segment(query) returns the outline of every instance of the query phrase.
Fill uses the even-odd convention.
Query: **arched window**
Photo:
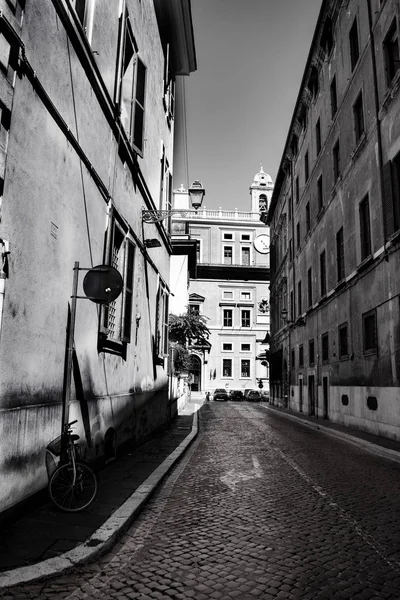
[[[268,206],[267,201],[267,196],[264,194],[260,194],[259,197],[259,210],[260,212],[264,212],[267,211]]]

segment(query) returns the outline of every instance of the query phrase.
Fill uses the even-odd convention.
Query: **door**
[[[201,363],[200,358],[195,355],[191,355],[190,371],[193,376],[193,380],[191,386],[191,390],[196,392],[201,391],[202,387],[201,386]]]
[[[308,387],[309,407],[309,414],[313,416],[314,414],[315,416],[315,397],[314,380],[314,376],[312,375],[308,377]]]
[[[299,411],[302,412],[303,412],[303,379],[301,378],[299,378]]]
[[[329,399],[328,377],[323,377],[323,417],[324,419],[328,419]]]

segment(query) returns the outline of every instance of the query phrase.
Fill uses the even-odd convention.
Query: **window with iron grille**
[[[121,352],[123,344],[130,343],[131,337],[133,301],[135,244],[129,237],[126,229],[113,212],[110,216],[106,236],[105,263],[117,269],[122,276],[124,284],[123,290],[119,297],[107,305],[102,305],[100,321],[100,345],[103,350]]]
[[[251,325],[251,311],[247,309],[241,311],[241,326],[244,327],[250,327]]]
[[[222,377],[232,377],[232,359],[223,359],[222,364]]]
[[[324,333],[321,337],[322,353],[322,361],[324,362],[329,361],[329,335],[328,333]]]
[[[399,39],[396,18],[394,18],[387,34],[384,39],[383,46],[385,66],[386,76],[386,81],[388,86],[390,85],[400,67]]]
[[[250,360],[248,359],[241,359],[241,377],[244,378],[250,378]]]
[[[315,363],[315,348],[314,339],[310,339],[312,340],[309,340],[309,362],[310,366],[313,366]]]
[[[363,349],[365,354],[376,353],[378,348],[377,347],[377,330],[376,313],[376,309],[374,309],[362,315],[363,325]]]
[[[361,255],[361,260],[365,259],[371,255],[371,235],[370,218],[369,201],[369,197],[367,194],[359,204],[360,228]]]
[[[348,325],[347,323],[343,323],[338,327],[339,349],[339,358],[342,359],[348,358],[349,351],[348,348]]]
[[[354,102],[353,109],[354,127],[356,144],[358,143],[365,130],[364,116],[363,101],[363,97],[362,92],[360,92],[355,103]]]
[[[233,313],[232,309],[224,309],[223,312],[223,326],[226,327],[232,327],[233,323]]]
[[[337,267],[337,280],[338,282],[345,278],[345,274],[344,251],[344,240],[343,227],[337,232],[336,239],[336,251],[337,257],[336,255]]]
[[[119,63],[121,66],[116,93],[116,101],[119,107],[121,122],[132,145],[133,149],[143,156],[144,138],[145,94],[146,84],[146,67],[138,55],[138,48],[133,35],[128,13],[126,10],[123,22],[123,32],[121,38],[121,45],[119,51]]]
[[[353,71],[360,55],[358,30],[357,19],[355,17],[349,34],[350,50],[351,70]]]

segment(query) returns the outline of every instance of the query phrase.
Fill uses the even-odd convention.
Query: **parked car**
[[[241,401],[244,399],[244,395],[242,390],[231,390],[229,394],[229,400],[237,401]]]
[[[244,400],[249,401],[261,401],[261,395],[259,391],[251,389],[247,390],[245,390],[244,395]]]
[[[228,393],[226,389],[220,388],[221,389],[216,389],[213,394],[213,400],[216,401],[227,401],[229,397]]]

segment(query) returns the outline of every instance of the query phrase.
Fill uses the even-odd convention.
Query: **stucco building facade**
[[[325,0],[322,4],[277,176],[271,204],[266,221],[271,226],[271,384],[273,402],[285,404],[289,408],[400,440],[399,384],[400,380],[400,218],[400,120],[399,3],[391,0],[349,0],[345,2]]]
[[[197,240],[197,258],[195,271],[187,278],[187,269],[182,267],[182,258],[176,262],[175,272],[171,274],[171,288],[177,299],[172,299],[171,305],[178,314],[185,311],[187,306],[207,317],[207,325],[211,332],[209,340],[210,348],[203,351],[193,351],[192,359],[193,377],[192,390],[206,392],[216,388],[237,389],[257,389],[262,380],[263,390],[268,391],[268,364],[262,357],[266,349],[265,338],[269,328],[269,237],[268,228],[260,220],[260,211],[266,211],[269,205],[273,188],[272,178],[262,169],[256,174],[250,188],[249,211],[209,210],[205,207],[191,213],[185,218],[174,218],[172,231],[175,239],[179,236]],[[184,208],[187,204],[187,191],[182,189],[174,191],[175,207]]]
[[[0,464],[1,480],[0,511],[5,511],[46,486],[45,446],[60,434],[63,406],[71,420],[76,419],[86,459],[113,458],[118,447],[125,442],[137,444],[166,423],[177,409],[169,403],[167,365],[168,348],[167,329],[171,243],[168,233],[169,222],[142,223],[142,209],[166,208],[171,205],[174,121],[174,78],[188,75],[197,68],[189,0],[120,0],[0,0],[0,91],[1,109],[0,150],[2,282],[4,286],[0,349]],[[82,290],[83,270],[79,276],[71,389],[66,391],[66,346],[75,262],[84,270],[103,263],[116,267],[123,279],[123,293],[107,307],[86,300]],[[158,239],[159,248],[147,248],[145,239]],[[70,390],[70,402],[65,405]]]

